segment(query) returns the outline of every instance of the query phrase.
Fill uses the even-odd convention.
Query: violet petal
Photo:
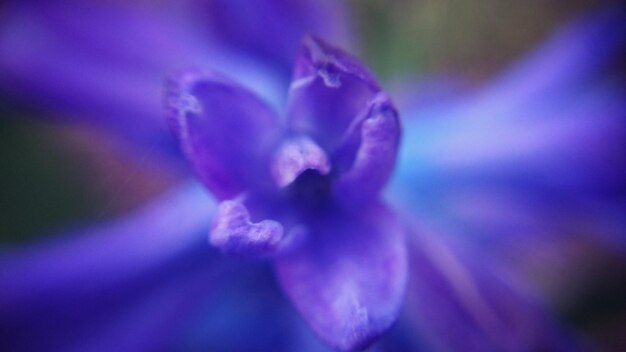
[[[165,99],[168,123],[179,141],[181,149],[192,165],[197,176],[212,193],[221,199],[231,199],[248,190],[257,190],[271,187],[273,183],[270,172],[271,154],[279,138],[280,130],[278,118],[270,108],[250,91],[211,71],[187,70],[167,81]]]
[[[304,134],[310,136],[329,154],[334,152],[344,141],[351,126],[368,104],[380,91],[380,87],[371,72],[359,61],[355,57],[320,40],[312,37],[305,37],[295,65],[294,76],[290,89],[287,118],[289,128],[299,134]]]
[[[365,347],[388,329],[397,317],[402,301],[407,274],[406,251],[403,230],[389,212],[381,206],[373,206],[357,215],[341,213],[337,211],[320,214],[311,217],[304,226],[306,237],[301,244],[276,258],[276,267],[280,283],[298,310],[316,333],[331,346],[341,350],[353,350]]]

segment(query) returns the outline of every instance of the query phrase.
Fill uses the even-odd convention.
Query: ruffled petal
[[[296,62],[293,81],[290,88],[287,118],[288,126],[294,133],[308,135],[332,156],[333,152],[344,144],[347,134],[360,122],[357,117],[362,117],[362,111],[367,108],[368,104],[380,91],[380,87],[371,72],[360,62],[354,57],[318,39],[311,37],[305,37]]]
[[[211,244],[219,248],[226,253],[253,256],[260,256],[272,254],[277,250],[283,237],[283,228],[281,224],[275,220],[265,219],[258,222],[252,222],[249,211],[243,203],[243,201],[235,200],[227,200],[220,204],[211,229],[210,236],[210,240]]]
[[[539,301],[509,277],[501,275],[505,272],[498,265],[480,257],[470,257],[459,248],[438,239],[437,233],[424,231],[422,226],[421,234],[412,238],[411,249],[411,276],[407,294],[406,317],[418,333],[421,342],[426,343],[429,350],[448,351],[571,351],[582,350],[582,346],[577,346],[575,339],[559,329],[546,311],[542,310]]]
[[[194,274],[203,270],[206,275],[217,257],[207,250],[205,236],[215,204],[197,184],[186,185],[128,216],[96,227],[74,231],[68,236],[53,242],[5,252],[0,259],[0,322],[3,344],[13,350],[41,347],[48,350],[66,348],[93,334],[113,319],[122,319],[123,313],[142,309],[136,301],[155,292],[168,296],[167,290],[158,292],[159,285],[171,282],[173,286],[196,287],[198,281]],[[167,314],[146,301],[144,314]]]
[[[278,118],[270,108],[250,91],[215,73],[207,71],[188,70],[169,80],[166,86],[165,102],[167,110],[167,118],[173,132],[176,136],[183,152],[192,165],[197,176],[213,194],[222,199],[233,198],[246,191],[267,189],[273,186],[270,168],[271,158],[281,133]]]
[[[407,273],[406,252],[403,230],[389,212],[381,206],[365,209],[358,215],[343,214],[338,211],[313,215],[301,229],[305,233],[302,242],[276,259],[276,267],[280,283],[298,310],[316,333],[332,347],[342,350],[353,350],[365,347],[387,330],[396,319],[402,302]]]

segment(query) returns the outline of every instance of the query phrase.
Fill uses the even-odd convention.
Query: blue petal
[[[56,241],[6,252],[1,256],[0,287],[0,322],[4,344],[18,349],[39,347],[49,349],[66,347],[95,335],[114,320],[121,324],[128,319],[140,319],[144,313],[162,317],[169,314],[167,309],[161,310],[157,302],[177,295],[185,287],[191,290],[203,288],[198,275],[203,272],[210,278],[211,266],[216,257],[207,250],[206,234],[215,204],[196,184],[186,185],[128,216],[96,227],[76,231]],[[136,303],[151,292],[154,296],[141,303]],[[160,292],[158,284],[173,285]],[[179,308],[171,307],[171,315]]]
[[[611,62],[616,60],[626,41],[613,33],[625,22],[616,23],[615,14],[608,12],[574,25],[541,48],[539,52],[477,94],[423,110],[416,109],[404,114],[419,117],[405,122],[405,141],[390,195],[396,200],[465,235],[488,242],[526,240],[531,233],[538,237],[577,231],[571,228],[581,223],[593,224],[599,238],[626,248],[625,220],[618,215],[626,210],[626,200],[618,194],[626,178],[623,150],[626,142],[626,91],[618,75],[611,75]],[[571,69],[552,75],[542,74],[544,67],[552,67],[558,58]],[[604,50],[591,61],[587,60],[595,39],[601,38]],[[579,219],[572,226],[572,219]]]
[[[286,301],[283,293],[275,281],[273,273],[268,263],[257,265],[247,265],[244,270],[238,270],[226,280],[220,281],[220,291],[208,296],[194,308],[193,317],[180,330],[173,350],[190,351],[231,351],[235,352],[258,351],[300,351],[305,352],[330,351],[330,349],[315,337],[313,333],[304,323]]]
[[[345,214],[338,210],[320,214],[311,215],[310,219],[298,229],[302,238],[300,243],[277,257],[276,264],[279,280],[283,288],[298,310],[315,332],[330,345],[341,350],[352,350],[366,347],[387,330],[396,319],[402,302],[407,273],[404,231],[393,216],[381,206],[373,206],[368,209],[362,209],[359,214]]]
[[[571,337],[559,329],[548,313],[542,309],[539,301],[496,263],[489,261],[476,253],[470,253],[451,242],[441,241],[438,233],[420,226],[412,238],[411,247],[411,276],[408,288],[405,316],[429,349],[441,351],[574,351],[582,349]]]

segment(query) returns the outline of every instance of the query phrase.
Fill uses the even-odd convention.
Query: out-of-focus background
[[[139,206],[177,181],[183,175],[164,167],[150,157],[127,156],[122,147],[99,131],[76,124],[48,123],[28,117],[46,112],[18,104],[8,99],[0,99],[0,236],[0,244],[27,243],[52,234],[55,230],[104,220]],[[357,18],[355,30],[359,33],[361,56],[385,82],[392,82],[408,76],[418,77],[433,74],[447,74],[464,77],[469,84],[478,86],[503,69],[543,40],[562,23],[600,6],[604,2],[588,0],[515,1],[509,0],[451,0],[393,1],[353,0],[349,2]],[[532,270],[528,278],[541,286],[559,313],[559,318],[608,350],[626,349],[626,263],[623,257],[587,243],[575,243],[569,251],[571,265],[546,277]]]

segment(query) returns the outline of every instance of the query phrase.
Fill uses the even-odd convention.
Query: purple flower
[[[406,125],[398,170],[392,175],[400,140],[399,113],[370,71],[353,56],[309,36],[297,57],[284,120],[258,95],[216,72],[197,68],[179,72],[168,81],[165,92],[167,121],[192,169],[214,200],[191,181],[136,212],[100,226],[75,231],[63,239],[9,252],[0,257],[0,336],[11,350],[286,350],[326,350],[283,302],[284,292],[311,329],[331,347],[346,350],[362,348],[380,338],[375,348],[391,351],[425,348],[440,350],[574,350],[576,343],[556,327],[535,296],[519,283],[501,258],[511,252],[495,239],[520,238],[527,228],[541,230],[527,237],[537,241],[551,234],[543,216],[532,211],[546,199],[544,191],[569,196],[578,184],[594,200],[620,168],[569,178],[558,169],[583,170],[595,158],[570,158],[566,152],[582,137],[593,137],[588,145],[592,157],[612,155],[599,140],[622,143],[623,85],[602,79],[605,63],[624,47],[621,37],[601,36],[622,27],[614,16],[601,16],[579,23],[491,85],[474,94],[440,100],[443,104],[406,110]],[[518,139],[498,138],[507,127],[529,132]],[[601,43],[601,56],[587,57],[589,47]],[[393,208],[381,197],[382,189],[391,176],[391,190],[385,194]],[[210,243],[228,255],[222,255],[205,244],[208,230]],[[487,200],[466,195],[488,194]],[[477,229],[491,231],[485,235],[476,235]],[[525,123],[524,115],[538,116]]]
[[[400,126],[397,111],[370,72],[355,58],[313,37],[307,37],[296,62],[286,117],[282,121],[263,101],[243,87],[213,72],[196,70],[182,72],[167,83],[166,100],[168,121],[197,176],[220,202],[210,232],[210,242],[224,252],[253,257],[264,256],[274,258],[277,274],[282,287],[316,333],[332,346],[342,350],[351,350],[364,347],[389,328],[399,312],[407,274],[406,250],[403,240],[403,230],[391,212],[378,201],[378,194],[392,173],[400,138]]]

